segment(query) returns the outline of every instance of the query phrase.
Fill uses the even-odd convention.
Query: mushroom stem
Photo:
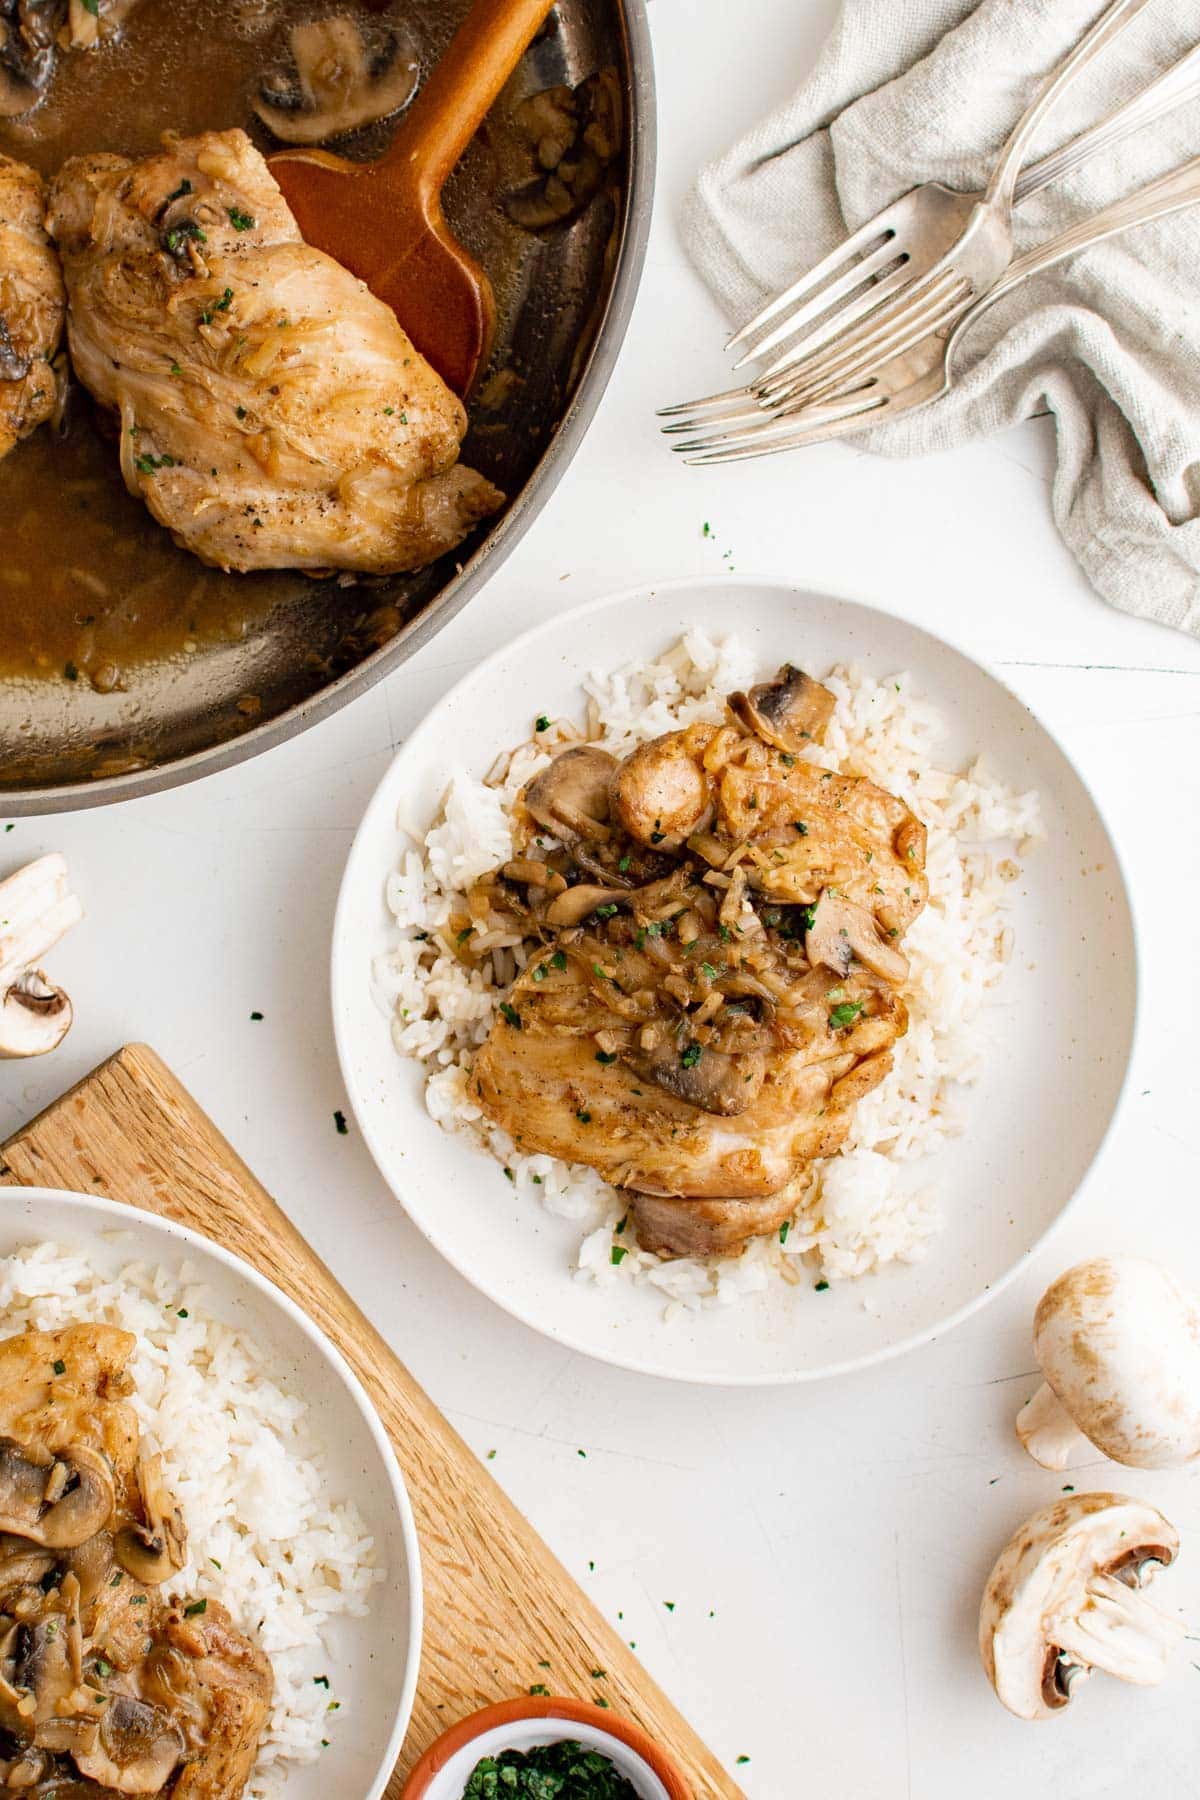
[[[1171,1654],[1186,1634],[1186,1627],[1151,1604],[1137,1588],[1110,1574],[1096,1573],[1087,1583],[1085,1605],[1078,1612],[1048,1621],[1048,1635],[1070,1662],[1089,1669],[1098,1667],[1119,1678],[1138,1685],[1155,1685],[1164,1678]]]
[[[1016,1433],[1023,1447],[1042,1467],[1060,1472],[1080,1461],[1095,1457],[1095,1451],[1089,1439],[1078,1428],[1048,1383],[1044,1383],[1021,1409],[1016,1420]]]

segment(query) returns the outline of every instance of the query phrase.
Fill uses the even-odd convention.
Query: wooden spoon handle
[[[438,193],[556,0],[477,0],[397,129],[389,147],[376,168],[406,166],[413,183],[427,193]]]

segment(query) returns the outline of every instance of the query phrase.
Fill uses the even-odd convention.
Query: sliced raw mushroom
[[[688,744],[686,732],[675,732],[641,745],[620,763],[611,781],[612,808],[620,825],[638,842],[656,848],[676,848],[694,834],[704,831],[713,818],[714,804],[708,776]]]
[[[0,1057],[24,1057],[44,1054],[56,1048],[70,1029],[74,1014],[68,995],[48,979],[39,961],[83,916],[82,905],[70,889],[66,861],[57,853],[42,857],[0,883]]]
[[[564,751],[526,785],[521,797],[526,810],[534,821],[556,837],[605,840],[609,835],[609,783],[617,764],[611,754],[591,746],[575,746]]]
[[[182,1731],[164,1710],[125,1694],[113,1694],[101,1715],[95,1741],[90,1750],[73,1752],[80,1773],[121,1794],[158,1795],[184,1756],[186,1747]]]
[[[80,1444],[54,1453],[39,1447],[22,1445],[4,1436],[0,1440],[0,1530],[49,1549],[68,1549],[82,1544],[109,1521],[115,1504],[115,1489],[112,1474],[104,1457]]]
[[[1169,1566],[1179,1551],[1178,1533],[1156,1509],[1140,1501],[1113,1493],[1092,1493],[1061,1500],[1030,1518],[1013,1537],[995,1564],[985,1590],[980,1615],[980,1647],[985,1670],[1002,1703],[1019,1718],[1046,1718],[1067,1705],[1078,1683],[1098,1668],[1135,1685],[1153,1685],[1164,1678],[1171,1652],[1186,1634],[1184,1625],[1153,1607],[1140,1591],[1160,1567]]]
[[[388,34],[377,54],[371,54],[356,20],[345,13],[326,18],[295,24],[289,36],[295,73],[268,79],[253,107],[259,117],[277,138],[288,143],[314,145],[337,139],[389,115],[408,103],[417,85],[419,67],[394,34]]]
[[[169,1492],[163,1479],[160,1456],[139,1457],[136,1474],[144,1521],[127,1523],[117,1534],[114,1547],[117,1560],[127,1572],[148,1586],[158,1585],[183,1568],[187,1560],[187,1530],[181,1511]]]
[[[0,117],[16,117],[28,112],[43,98],[52,77],[55,60],[55,35],[60,14],[59,0],[0,0]]]
[[[1167,1270],[1147,1259],[1120,1257],[1087,1261],[1067,1271],[1043,1295],[1034,1320],[1034,1349],[1046,1382],[1021,1410],[1016,1423],[1017,1436],[1033,1458],[1045,1467],[1061,1471],[1096,1448],[1119,1463],[1142,1468],[1168,1468],[1200,1459],[1200,1297],[1184,1289]]]
[[[811,965],[828,967],[844,980],[855,961],[892,985],[901,985],[908,977],[907,958],[884,938],[872,914],[866,909],[826,888],[820,895],[805,940],[805,950]]]
[[[821,743],[836,706],[836,696],[803,671],[790,664],[784,664],[774,682],[754,686],[748,693],[736,692],[728,696],[728,707],[740,724],[769,744],[785,752],[797,754],[813,743]]]

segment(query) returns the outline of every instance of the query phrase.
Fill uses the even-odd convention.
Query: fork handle
[[[1080,40],[1026,109],[1003,147],[986,193],[986,201],[1004,211],[1011,209],[1019,175],[1033,137],[1049,113],[1076,78],[1119,34],[1149,4],[1151,0],[1111,0],[1111,4]]]
[[[1016,184],[1014,199],[1018,205],[1096,156],[1200,95],[1200,45],[1196,46],[1143,90],[1059,149],[1024,169]]]
[[[1004,276],[960,318],[949,340],[948,353],[954,349],[960,336],[980,315],[1020,283],[1080,251],[1120,233],[1200,203],[1200,156],[1074,225],[1066,231],[1012,261]]]

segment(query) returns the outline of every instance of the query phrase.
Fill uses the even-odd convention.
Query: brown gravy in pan
[[[123,486],[111,436],[84,393],[75,387],[63,432],[44,425],[0,462],[0,677],[87,681],[103,692],[120,687],[123,669],[191,654],[203,645],[240,640],[290,596],[311,595],[313,583],[293,573],[232,576],[207,567],[179,548]],[[119,37],[94,51],[61,53],[48,97],[24,119],[0,119],[0,149],[52,175],[68,156],[96,149],[139,156],[157,149],[162,131],[245,128],[266,153],[277,147],[251,110],[264,71],[288,63],[288,31],[297,19],[339,10],[358,10],[405,35],[424,72],[434,63],[464,12],[467,0],[321,0],[140,0]],[[512,257],[511,232],[496,227],[498,189],[528,174],[528,150],[507,134],[502,106],[466,154],[447,191],[447,210],[463,239],[490,267],[502,312]],[[346,155],[377,155],[391,127],[388,120],[334,146]],[[329,605],[338,605],[338,588],[329,583]]]

